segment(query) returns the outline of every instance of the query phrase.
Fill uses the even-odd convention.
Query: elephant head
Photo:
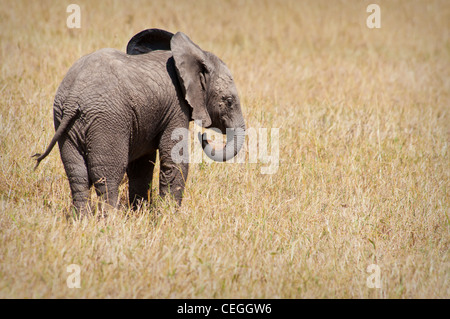
[[[212,127],[219,129],[222,133],[227,135],[227,142],[222,150],[216,150],[209,144],[205,134],[199,136],[203,149],[207,156],[216,161],[226,161],[234,157],[242,147],[245,137],[245,125],[241,109],[238,93],[231,73],[223,61],[213,54],[203,50],[189,39],[184,33],[179,32],[174,35],[167,31],[156,29],[149,29],[136,34],[129,42],[127,46],[127,53],[132,55],[143,54],[157,50],[171,50],[179,82],[186,101],[192,109],[191,118],[206,128]]]

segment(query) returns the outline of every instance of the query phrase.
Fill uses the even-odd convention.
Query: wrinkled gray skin
[[[188,163],[176,164],[171,157],[171,150],[180,140],[171,140],[172,131],[177,128],[188,128],[190,120],[201,120],[204,127],[216,127],[226,134],[226,128],[234,128],[234,134],[227,134],[228,141],[223,150],[213,151],[204,137],[202,146],[207,155],[217,161],[225,161],[235,156],[241,147],[245,136],[245,126],[238,95],[231,73],[223,62],[213,54],[202,50],[183,33],[172,34],[164,30],[150,29],[139,33],[130,40],[126,54],[114,49],[103,49],[83,57],[71,67],[57,91],[54,103],[54,119],[56,134],[44,154],[36,154],[38,163],[49,154],[54,145],[58,141],[61,157],[69,180],[74,205],[80,213],[86,212],[90,186],[94,185],[98,195],[103,197],[109,205],[116,207],[118,199],[118,187],[126,171],[129,179],[129,200],[135,208],[141,199],[147,200],[152,180],[156,151],[160,153],[160,196],[171,194],[180,205],[188,171]]]

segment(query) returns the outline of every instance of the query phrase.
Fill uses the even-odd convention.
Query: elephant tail
[[[35,169],[39,166],[40,162],[47,156],[49,155],[56,143],[60,138],[66,130],[69,125],[70,125],[72,121],[79,112],[79,108],[77,111],[70,115],[63,116],[63,117],[58,128],[55,133],[50,143],[44,153],[37,153],[33,155],[32,156],[32,157],[36,157],[37,162],[34,168]]]

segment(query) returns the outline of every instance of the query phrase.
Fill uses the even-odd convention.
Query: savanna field
[[[66,8],[72,1],[1,1],[0,11],[0,298],[450,298],[449,140],[450,136],[450,5],[448,1],[94,1],[75,1],[81,7],[81,28],[68,29]],[[247,127],[272,129],[279,128],[279,168],[272,174],[261,174],[266,162],[249,163],[228,164],[204,162],[191,164],[182,206],[177,210],[172,202],[159,200],[134,212],[127,207],[128,193],[126,177],[120,188],[120,209],[104,218],[72,219],[70,188],[57,148],[35,169],[32,154],[44,151],[54,134],[52,102],[59,84],[72,64],[82,56],[107,46],[124,51],[129,38],[148,27],[183,32],[202,48],[219,56],[230,68],[238,88]],[[368,29],[366,7],[373,2],[381,7],[381,28]],[[80,266],[80,289],[68,288],[68,265]],[[152,192],[158,195],[158,177],[155,173]],[[378,289],[370,284],[378,273]]]

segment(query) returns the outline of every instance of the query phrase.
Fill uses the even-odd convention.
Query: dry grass
[[[82,29],[67,29],[67,1],[0,1],[0,297],[53,298],[77,297],[110,298],[184,297],[189,298],[450,298],[449,268],[449,205],[450,7],[447,1],[376,1],[381,7],[382,28],[370,30],[365,26],[367,1],[219,1],[77,1],[82,10]],[[56,89],[70,66],[81,56],[106,46],[124,50],[129,37],[149,26],[186,33],[203,48],[219,55],[232,69],[241,97],[248,127],[280,127],[280,167],[275,175],[261,175],[262,164],[192,164],[184,200],[179,213],[166,203],[159,203],[153,211],[146,206],[136,213],[123,209],[102,220],[94,218],[80,222],[64,218],[70,207],[70,192],[57,147],[35,172],[30,155],[44,149],[53,135],[52,104]],[[66,267],[73,263],[81,266],[81,289],[68,289]],[[381,269],[381,289],[367,288],[367,268],[372,263]],[[126,183],[122,188],[122,202],[126,202]]]

